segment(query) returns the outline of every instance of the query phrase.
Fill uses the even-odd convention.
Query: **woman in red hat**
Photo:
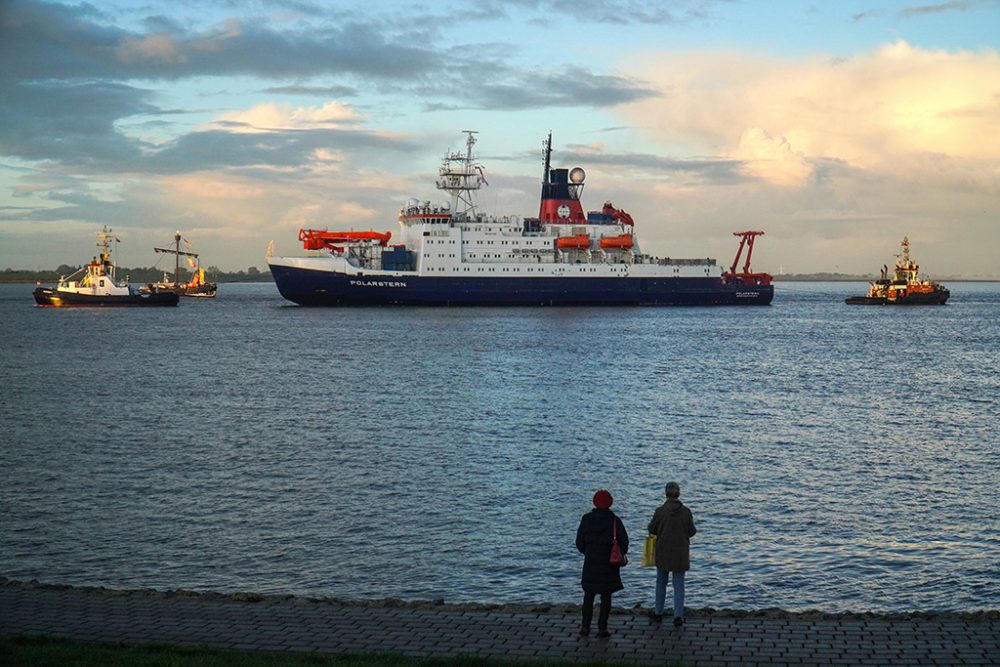
[[[611,563],[612,544],[616,541],[623,555],[628,549],[628,535],[622,522],[610,509],[614,497],[606,490],[602,489],[596,492],[593,499],[595,509],[582,517],[576,538],[576,547],[585,556],[581,582],[584,592],[584,596],[580,634],[585,637],[590,631],[595,595],[601,594],[597,637],[610,637],[607,627],[611,606],[612,593],[623,589],[620,573],[621,565]]]

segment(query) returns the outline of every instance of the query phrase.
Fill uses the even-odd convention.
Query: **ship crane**
[[[741,237],[741,242],[729,271],[722,276],[728,282],[749,285],[771,285],[772,275],[765,273],[751,273],[750,268],[751,259],[755,238],[764,235],[764,231],[746,231],[742,232],[733,232],[733,235]],[[739,274],[736,270],[745,245],[747,249],[746,260]]]

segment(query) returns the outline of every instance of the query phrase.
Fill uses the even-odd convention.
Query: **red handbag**
[[[625,553],[624,554],[618,544],[616,531],[617,523],[617,519],[613,515],[612,519],[613,527],[613,537],[610,555],[610,564],[617,566],[622,567],[628,564],[628,559]]]

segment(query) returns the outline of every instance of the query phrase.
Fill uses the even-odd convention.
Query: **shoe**
[[[583,626],[581,625],[580,629],[579,627],[579,632],[580,636],[588,636],[590,632],[590,628],[587,626]]]
[[[676,617],[673,619],[673,623],[674,627],[680,627],[685,623],[685,619],[682,617]]]
[[[663,619],[663,614],[658,614],[654,611],[650,611],[648,616],[653,622],[657,623],[661,623]]]
[[[611,633],[606,629],[599,629],[597,635],[598,638],[607,638],[611,636]]]

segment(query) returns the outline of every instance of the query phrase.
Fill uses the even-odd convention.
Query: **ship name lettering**
[[[368,280],[355,280],[351,279],[349,284],[352,286],[381,287],[401,287],[405,288],[407,286],[406,282],[400,281],[390,281]]]

